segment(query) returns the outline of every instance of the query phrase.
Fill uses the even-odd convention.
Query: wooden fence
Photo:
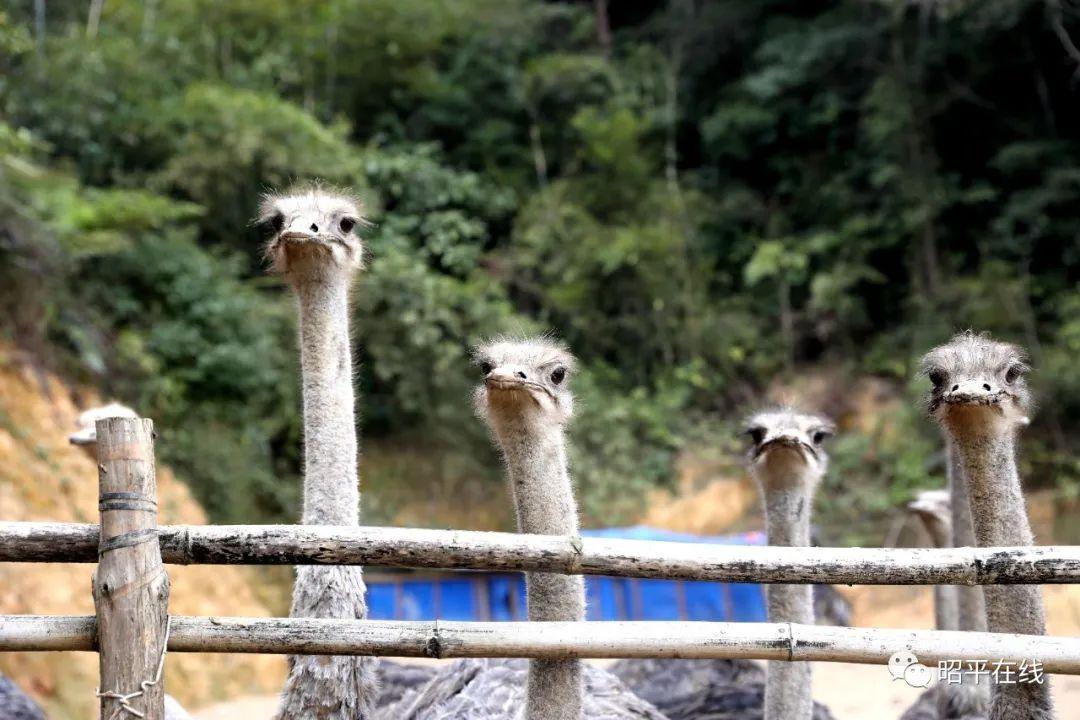
[[[0,562],[98,562],[93,582],[96,616],[0,616],[0,651],[95,651],[99,654],[102,714],[119,706],[135,707],[150,720],[163,718],[163,690],[159,675],[164,651],[195,652],[385,655],[448,658],[466,657],[587,658],[642,657],[720,658],[885,663],[894,652],[909,648],[924,664],[948,660],[1020,662],[1038,660],[1047,672],[1080,674],[1080,638],[942,631],[807,626],[791,623],[650,622],[415,622],[168,616],[169,581],[162,564],[358,564],[421,568],[527,571],[737,582],[865,584],[955,584],[1080,583],[1080,547],[911,549],[753,547],[400,528],[284,526],[157,526],[152,422],[115,417],[97,422],[100,525],[20,522],[0,522]]]

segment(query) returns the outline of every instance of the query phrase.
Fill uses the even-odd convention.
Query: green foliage
[[[346,144],[347,128],[342,124],[327,127],[305,111],[271,93],[239,90],[216,84],[192,84],[175,105],[169,103],[164,121],[172,146],[169,159],[157,175],[156,181],[207,208],[201,230],[206,241],[236,244],[238,238],[254,242],[251,233],[244,233],[257,205],[259,193],[270,187],[284,187],[294,181],[315,178],[347,186],[358,180],[358,164],[355,151]]]
[[[163,438],[158,448],[219,515],[236,521],[251,516],[280,515],[289,509],[297,485],[275,476],[274,440],[296,435],[296,395],[287,303],[271,300],[237,278],[240,264],[196,247],[188,233],[165,232],[139,235],[126,250],[84,265],[83,276],[88,282],[83,301],[109,323],[101,337],[108,368],[107,387],[156,420]]]
[[[97,36],[87,37],[83,7],[49,4],[45,36],[36,37],[31,2],[0,17],[0,328],[77,379],[94,381],[160,421],[165,456],[192,483],[217,520],[293,517],[301,444],[291,303],[276,282],[263,279],[259,231],[249,225],[260,193],[311,177],[351,186],[364,195],[372,225],[363,231],[368,265],[354,296],[365,442],[387,453],[418,447],[424,462],[376,464],[370,487],[427,489],[426,483],[499,482],[488,439],[470,409],[469,345],[495,332],[554,330],[582,358],[573,437],[574,476],[590,523],[631,522],[650,488],[669,482],[685,439],[715,432],[804,368],[841,365],[849,375],[877,375],[909,408],[873,424],[845,404],[843,386],[826,393],[847,426],[869,428],[837,438],[823,518],[864,539],[911,489],[940,482],[939,439],[917,408],[912,362],[927,346],[966,326],[989,330],[1031,348],[1042,405],[1025,437],[1024,473],[1070,496],[1080,496],[1077,456],[1080,227],[1080,136],[1074,66],[1044,6],[1019,3],[760,3],[741,0],[611,7],[613,45],[602,47],[589,3],[483,0],[453,2],[255,0],[148,3],[109,0]],[[1065,4],[1060,15],[1066,33],[1080,38],[1080,16]],[[379,522],[407,500],[369,503]]]

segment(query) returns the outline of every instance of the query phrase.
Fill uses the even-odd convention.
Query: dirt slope
[[[11,350],[0,345],[0,520],[39,520],[96,522],[96,467],[86,455],[66,442],[80,410],[71,393],[56,377],[34,373],[16,361]],[[178,654],[168,656],[166,679],[168,691],[190,708],[238,695],[275,692],[284,679],[284,658],[273,656]],[[0,653],[0,669],[39,700],[53,719],[96,717],[97,656],[90,653]],[[91,565],[46,565],[0,564],[0,613],[59,614],[93,614],[90,590]],[[245,568],[169,566],[172,588],[170,610],[177,614],[204,615],[271,615],[253,591],[257,571]],[[205,524],[205,514],[186,488],[167,468],[158,466],[159,505],[162,523]]]

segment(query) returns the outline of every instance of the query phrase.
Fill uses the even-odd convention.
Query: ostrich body
[[[566,457],[564,429],[572,414],[573,398],[568,386],[576,361],[563,347],[545,338],[526,340],[498,340],[477,348],[477,362],[485,379],[473,397],[478,415],[487,423],[505,458],[519,532],[572,535],[578,534],[578,517]],[[526,662],[519,660],[467,660],[450,664],[419,692],[411,693],[379,716],[391,720],[518,720],[629,720],[633,718],[664,720],[653,706],[632,694],[612,675],[578,660],[537,660]],[[529,621],[581,621],[585,619],[584,583],[581,577],[532,572],[526,574]]]
[[[763,665],[753,661],[729,659],[707,660],[675,659],[629,659],[617,661],[608,670],[619,679],[633,692],[653,705],[669,720],[763,720],[766,675]],[[822,704],[813,703],[813,720],[832,720],[832,715]]]
[[[454,662],[439,672],[431,682],[418,691],[407,693],[399,703],[380,712],[379,720],[518,720],[523,717],[523,708],[528,708],[527,699],[531,662],[519,659],[467,659]],[[592,720],[669,720],[652,705],[629,690],[614,675],[584,662],[581,666],[583,700],[582,717]],[[554,713],[546,717],[558,717]]]
[[[737,685],[763,684],[765,680],[764,665],[755,661],[736,659],[717,659],[713,660],[654,658],[619,659],[607,669],[637,695],[651,703],[671,720],[675,720],[669,705],[674,702],[680,706],[686,704],[687,699],[706,692],[707,688]]]
[[[820,417],[786,410],[756,414],[751,420],[747,431],[754,443],[749,455],[750,469],[760,488],[765,509],[767,537],[770,545],[802,547],[811,546],[810,519],[814,494],[825,472],[828,461],[821,443],[835,432],[832,423]],[[769,661],[768,665],[764,702],[764,715],[767,720],[811,720],[813,709],[811,690],[811,666],[804,662]],[[814,623],[812,588],[808,585],[770,585],[767,590],[768,615],[770,622]]]
[[[8,678],[0,673],[0,718],[7,720],[45,720],[46,716],[37,704]]]
[[[1020,348],[969,332],[955,336],[950,342],[931,351],[923,360],[923,369],[933,384],[928,410],[947,432],[963,478],[967,485],[975,539],[980,547],[1033,545],[1033,540],[1015,460],[1015,436],[1026,415],[1030,399],[1024,376],[1028,368]],[[1045,634],[1045,614],[1038,586],[990,585],[984,589],[988,631],[992,632]],[[989,716],[993,720],[1045,720],[1054,716],[1048,682],[994,685]]]
[[[305,448],[303,524],[355,526],[359,524],[359,488],[354,399],[348,313],[350,286],[362,263],[362,246],[352,229],[362,221],[357,201],[342,193],[309,186],[286,195],[265,197],[259,218],[274,231],[265,251],[274,271],[281,273],[298,300]],[[374,659],[350,656],[296,656],[289,659],[290,669],[277,715],[282,720],[357,720],[371,717],[378,692]],[[362,619],[367,615],[361,567],[297,567],[290,617]]]

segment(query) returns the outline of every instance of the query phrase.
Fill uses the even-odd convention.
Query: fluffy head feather
[[[1024,351],[1016,345],[993,340],[987,334],[968,331],[956,335],[948,342],[935,348],[925,355],[921,364],[921,372],[932,382],[928,400],[928,407],[930,414],[943,423],[958,416],[982,416],[989,412],[992,416],[1009,418],[1017,426],[1024,424],[1031,409],[1031,397],[1025,377],[1029,369]]]
[[[827,456],[823,447],[825,440],[835,434],[835,425],[826,417],[797,410],[793,408],[777,408],[755,413],[747,422],[745,432],[750,438],[749,461],[752,467],[781,458],[803,463],[823,474],[827,464]]]
[[[351,192],[317,183],[306,183],[292,187],[284,193],[267,193],[261,200],[257,222],[267,228],[269,235],[264,251],[272,271],[286,274],[305,264],[329,262],[346,270],[359,270],[363,263],[363,244],[355,232],[357,228],[366,224],[361,201]]]
[[[573,396],[569,389],[571,378],[576,368],[576,359],[562,344],[547,336],[528,338],[499,337],[478,345],[474,354],[475,363],[480,371],[483,381],[474,394],[474,403],[479,415],[490,423],[514,419],[533,419],[563,424],[570,419],[573,409]]]

